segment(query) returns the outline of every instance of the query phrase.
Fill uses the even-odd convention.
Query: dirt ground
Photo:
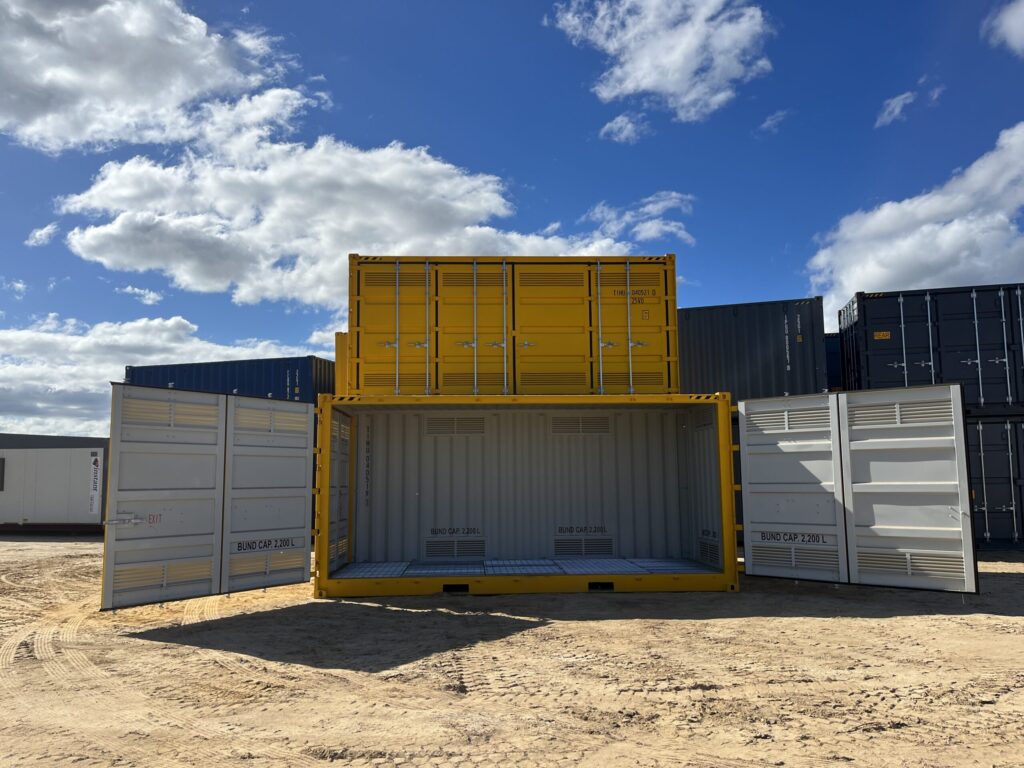
[[[104,613],[97,612],[101,558],[98,539],[0,538],[0,766],[193,766],[454,765],[723,766],[850,764],[868,766],[1024,766],[1024,558],[997,554],[982,565],[980,597],[746,578],[740,594],[467,596],[314,602],[307,585]]]

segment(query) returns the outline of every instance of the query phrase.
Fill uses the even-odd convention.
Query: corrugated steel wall
[[[976,539],[983,544],[1019,546],[1024,539],[1024,415],[995,418],[967,418],[966,433],[969,449],[969,466],[971,479],[973,520]]]
[[[718,445],[714,406],[692,405],[667,409],[587,409],[414,411],[395,409],[358,412],[355,439],[355,561],[384,562],[437,559],[546,558],[572,555],[695,559],[713,565],[721,565],[721,514]]]
[[[827,386],[822,297],[805,299],[678,309],[680,386],[683,392],[701,393],[730,392],[734,402],[747,399],[801,395],[822,392]]]
[[[178,389],[315,403],[317,394],[334,394],[334,361],[312,356],[289,358],[278,358],[126,367],[124,383],[142,386],[173,387]]]

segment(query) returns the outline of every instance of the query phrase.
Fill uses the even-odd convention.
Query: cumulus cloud
[[[764,134],[774,134],[778,133],[780,126],[789,114],[789,110],[779,110],[767,116],[763,122],[757,127],[757,133]]]
[[[911,198],[885,203],[869,211],[858,211],[843,217],[835,228],[822,238],[822,246],[808,264],[812,291],[825,293],[826,320],[835,327],[837,311],[855,292],[952,286],[975,283],[1024,282],[1024,238],[1018,225],[1024,202],[1024,122],[1001,132],[995,147],[941,186]]]
[[[0,289],[11,292],[16,300],[21,300],[28,290],[28,286],[25,281],[16,279],[12,280],[8,280],[0,276]]]
[[[118,142],[143,143],[187,140],[197,134],[195,103],[219,94],[241,94],[281,75],[287,61],[274,55],[269,37],[252,30],[223,35],[212,32],[202,20],[184,11],[176,0],[65,0],[61,2],[35,2],[31,0],[0,0],[0,129],[22,144],[52,153],[71,148],[102,148]]]
[[[620,143],[633,144],[650,131],[643,114],[623,113],[611,120],[600,129],[598,137]]]
[[[148,306],[156,305],[163,299],[163,295],[159,292],[130,285],[115,289],[117,293],[128,295],[134,297],[141,303]]]
[[[608,55],[608,66],[592,90],[604,102],[636,96],[647,97],[662,104],[681,122],[701,121],[736,97],[736,85],[768,73],[772,66],[761,50],[771,31],[762,9],[738,0],[575,0],[556,5],[554,23],[576,46],[588,45]]]
[[[672,237],[688,245],[695,245],[696,241],[681,222],[665,218],[666,214],[674,211],[684,215],[692,213],[695,196],[671,191],[661,191],[625,208],[612,207],[605,202],[597,203],[581,220],[596,223],[598,235],[608,238],[627,236],[639,241],[646,241]]]
[[[109,381],[123,381],[124,366],[195,361],[289,356],[311,354],[308,348],[282,345],[273,341],[245,340],[230,344],[218,344],[199,338],[197,326],[182,317],[146,318],[119,323],[105,322],[91,325],[52,314],[25,327],[0,329],[0,432],[105,435],[109,432]]]
[[[999,8],[986,18],[982,26],[982,33],[993,46],[1004,45],[1017,55],[1024,58],[1024,0],[1012,0]]]
[[[883,127],[889,125],[895,121],[905,119],[903,113],[905,108],[915,101],[917,95],[916,92],[908,91],[886,100],[876,119],[874,126],[876,128]]]
[[[59,226],[57,222],[52,222],[43,227],[32,230],[27,238],[24,242],[25,246],[36,247],[48,244],[59,230]]]

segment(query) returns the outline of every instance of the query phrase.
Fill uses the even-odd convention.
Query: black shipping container
[[[858,293],[840,312],[840,328],[843,362],[843,386],[847,389],[874,389],[938,383],[962,385],[967,413],[975,415],[1024,413],[1024,299],[1021,285],[1003,286],[997,285],[942,289],[878,293]]]
[[[826,365],[826,384],[829,391],[840,391],[843,387],[841,342],[839,333],[825,333],[824,338]]]
[[[313,356],[260,359],[144,366],[126,366],[124,383],[143,386],[164,387],[228,394],[315,403],[318,394],[334,394],[334,361]]]
[[[686,393],[730,392],[734,403],[747,399],[818,393],[826,390],[826,372],[823,305],[821,296],[812,298],[680,309],[678,313],[680,389]]]
[[[976,539],[980,545],[993,547],[1020,546],[1024,538],[1024,465],[1024,416],[997,418],[968,418],[965,424],[969,449],[969,469],[971,482],[973,523]]]

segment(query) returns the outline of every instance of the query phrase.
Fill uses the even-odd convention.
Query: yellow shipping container
[[[339,395],[663,394],[678,393],[677,323],[674,255],[621,257],[391,257],[350,255],[350,296],[347,353],[347,390]]]

